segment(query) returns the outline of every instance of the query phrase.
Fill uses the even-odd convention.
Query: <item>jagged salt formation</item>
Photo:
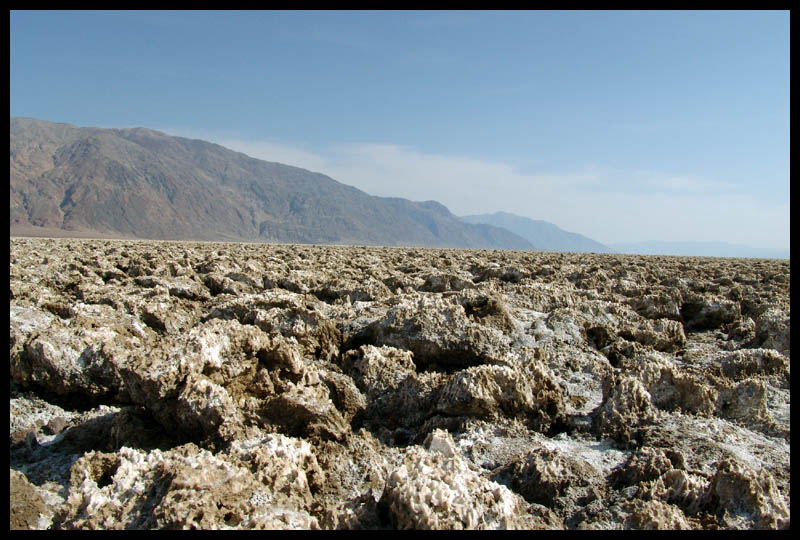
[[[789,528],[790,510],[790,325],[788,261],[391,248],[30,239],[10,239],[10,463],[12,528],[451,529]]]

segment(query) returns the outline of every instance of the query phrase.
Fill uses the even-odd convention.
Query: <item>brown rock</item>
[[[40,518],[47,513],[47,506],[35,487],[30,483],[22,472],[10,468],[10,529],[15,530],[26,530],[39,529]]]

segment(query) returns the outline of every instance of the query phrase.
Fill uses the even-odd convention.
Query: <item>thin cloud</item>
[[[720,182],[711,180],[701,179],[695,177],[677,176],[671,176],[656,181],[659,186],[672,191],[679,192],[703,192],[727,190],[733,189],[734,185],[730,183]]]
[[[634,170],[632,171],[619,171],[620,175],[627,179],[622,189],[624,191],[626,187],[631,193],[639,193],[643,192],[694,195],[702,193],[728,193],[737,192],[739,188],[736,184],[705,178],[695,175],[688,174],[678,175],[663,172]]]

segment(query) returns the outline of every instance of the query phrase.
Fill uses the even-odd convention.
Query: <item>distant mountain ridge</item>
[[[515,233],[531,242],[538,250],[547,251],[576,252],[611,253],[612,249],[583,235],[563,230],[553,224],[546,221],[532,219],[504,212],[498,212],[491,214],[462,216],[461,219],[466,222],[475,224],[482,223],[504,228]]]
[[[535,248],[529,241],[507,230],[490,225],[464,223],[436,201],[416,202],[399,198],[374,197],[327,176],[287,165],[259,160],[208,142],[171,136],[144,128],[118,129],[82,127],[27,118],[10,119],[10,234],[25,233],[33,229],[77,234],[170,240],[265,241],[294,243],[394,245],[527,250]]]
[[[790,250],[763,248],[756,248],[744,245],[721,242],[680,242],[648,241],[650,242],[626,243],[616,243],[610,245],[614,250],[625,254],[700,256],[716,257],[790,259]]]

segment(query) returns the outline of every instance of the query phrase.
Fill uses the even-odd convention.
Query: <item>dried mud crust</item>
[[[47,529],[665,529],[782,529],[790,525],[790,261],[401,248],[10,238],[10,430],[11,528]]]

